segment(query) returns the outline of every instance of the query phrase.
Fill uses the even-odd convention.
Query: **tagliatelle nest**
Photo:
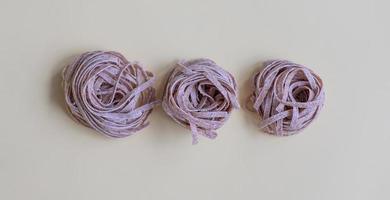
[[[304,66],[283,60],[272,60],[264,63],[264,69],[254,75],[251,83],[253,92],[249,100],[251,109],[258,113],[261,119],[260,128],[266,132],[277,135],[285,136],[295,134],[309,125],[318,115],[324,103],[325,96],[323,88],[323,83],[320,77],[312,71]]]
[[[213,139],[217,136],[216,129],[220,128],[228,118],[233,108],[239,108],[237,97],[237,85],[234,77],[211,60],[207,59],[199,59],[190,61],[179,61],[171,73],[166,85],[162,106],[167,114],[178,123],[192,130],[193,144],[198,143],[198,134],[208,138]]]
[[[67,107],[69,111],[75,119],[83,124],[111,137],[126,137],[148,125],[146,121],[152,109],[158,102],[155,97],[155,90],[152,86],[155,79],[152,73],[143,70],[139,63],[129,61],[119,53],[115,52],[94,51],[82,54],[69,65],[64,68],[63,75],[63,85],[65,92],[65,98]]]

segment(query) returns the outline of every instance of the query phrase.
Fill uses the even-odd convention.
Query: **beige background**
[[[0,128],[0,199],[74,200],[85,199],[132,199],[136,200],[153,199],[169,200],[194,199],[208,200],[223,199],[311,200],[316,199],[390,199],[389,123],[390,73],[388,58],[390,50],[389,0],[295,0],[259,0],[221,1],[179,0],[157,1],[146,0],[130,1],[42,0],[30,1],[0,0],[0,95],[1,99]],[[234,112],[224,127],[219,130],[219,137],[213,141],[202,138],[199,145],[192,146],[190,132],[177,125],[165,115],[160,107],[153,112],[150,119],[151,125],[137,135],[123,139],[108,139],[74,122],[65,112],[59,73],[64,65],[76,55],[85,51],[99,49],[121,51],[128,59],[142,61],[158,78],[157,88],[161,97],[162,83],[173,62],[181,58],[209,57],[235,75],[240,87],[240,101],[242,105],[249,92],[247,81],[260,62],[272,58],[285,58],[309,66],[324,78],[327,98],[326,105],[318,120],[298,136],[279,138],[262,133],[256,126],[255,116],[243,109]]]

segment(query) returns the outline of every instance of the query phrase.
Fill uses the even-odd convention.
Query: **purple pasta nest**
[[[85,53],[76,58],[70,65],[66,66],[63,72],[63,84],[67,109],[76,120],[87,126],[92,128],[105,135],[117,138],[128,136],[148,125],[146,121],[153,108],[158,102],[155,96],[155,90],[152,86],[155,80],[152,73],[144,70],[138,62],[130,62],[123,56],[119,53],[115,52],[95,51]]]
[[[288,136],[296,133],[308,126],[318,115],[324,103],[325,96],[323,88],[323,83],[320,77],[312,71],[304,66],[283,60],[272,60],[264,63],[264,69],[255,74],[252,79],[251,84],[253,88],[253,92],[249,99],[251,105],[251,109],[258,113],[261,119],[260,127],[263,131],[280,136]]]
[[[163,108],[168,115],[178,123],[183,126],[189,128],[192,132],[193,144],[198,143],[198,136],[201,135],[213,139],[217,136],[216,129],[220,128],[228,118],[233,108],[239,108],[237,97],[237,85],[233,76],[229,73],[217,65],[214,61],[207,59],[198,59],[190,61],[179,61],[171,73],[166,85],[165,91],[162,104]]]

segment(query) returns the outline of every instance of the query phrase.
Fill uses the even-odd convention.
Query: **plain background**
[[[30,1],[0,0],[0,7],[0,125],[0,199],[68,200],[91,199],[158,199],[163,200],[196,199],[208,200],[223,199],[311,200],[315,199],[390,199],[389,122],[390,82],[389,78],[390,26],[389,1],[385,0],[256,0],[227,1],[175,0],[160,1],[142,0],[133,1],[41,0]],[[65,111],[60,73],[64,65],[81,52],[98,49],[120,51],[130,60],[139,60],[159,78],[156,84],[160,97],[166,75],[175,60],[207,57],[212,59],[236,76],[240,90],[240,102],[242,106],[249,93],[248,79],[265,59],[284,58],[309,66],[323,78],[326,91],[326,104],[318,120],[299,135],[288,137],[275,137],[261,132],[257,127],[256,116],[243,109],[234,111],[229,121],[218,131],[219,135],[216,140],[201,139],[198,145],[192,146],[190,132],[175,123],[159,108],[155,109],[150,118],[151,125],[137,135],[122,139],[109,139],[73,121]]]

